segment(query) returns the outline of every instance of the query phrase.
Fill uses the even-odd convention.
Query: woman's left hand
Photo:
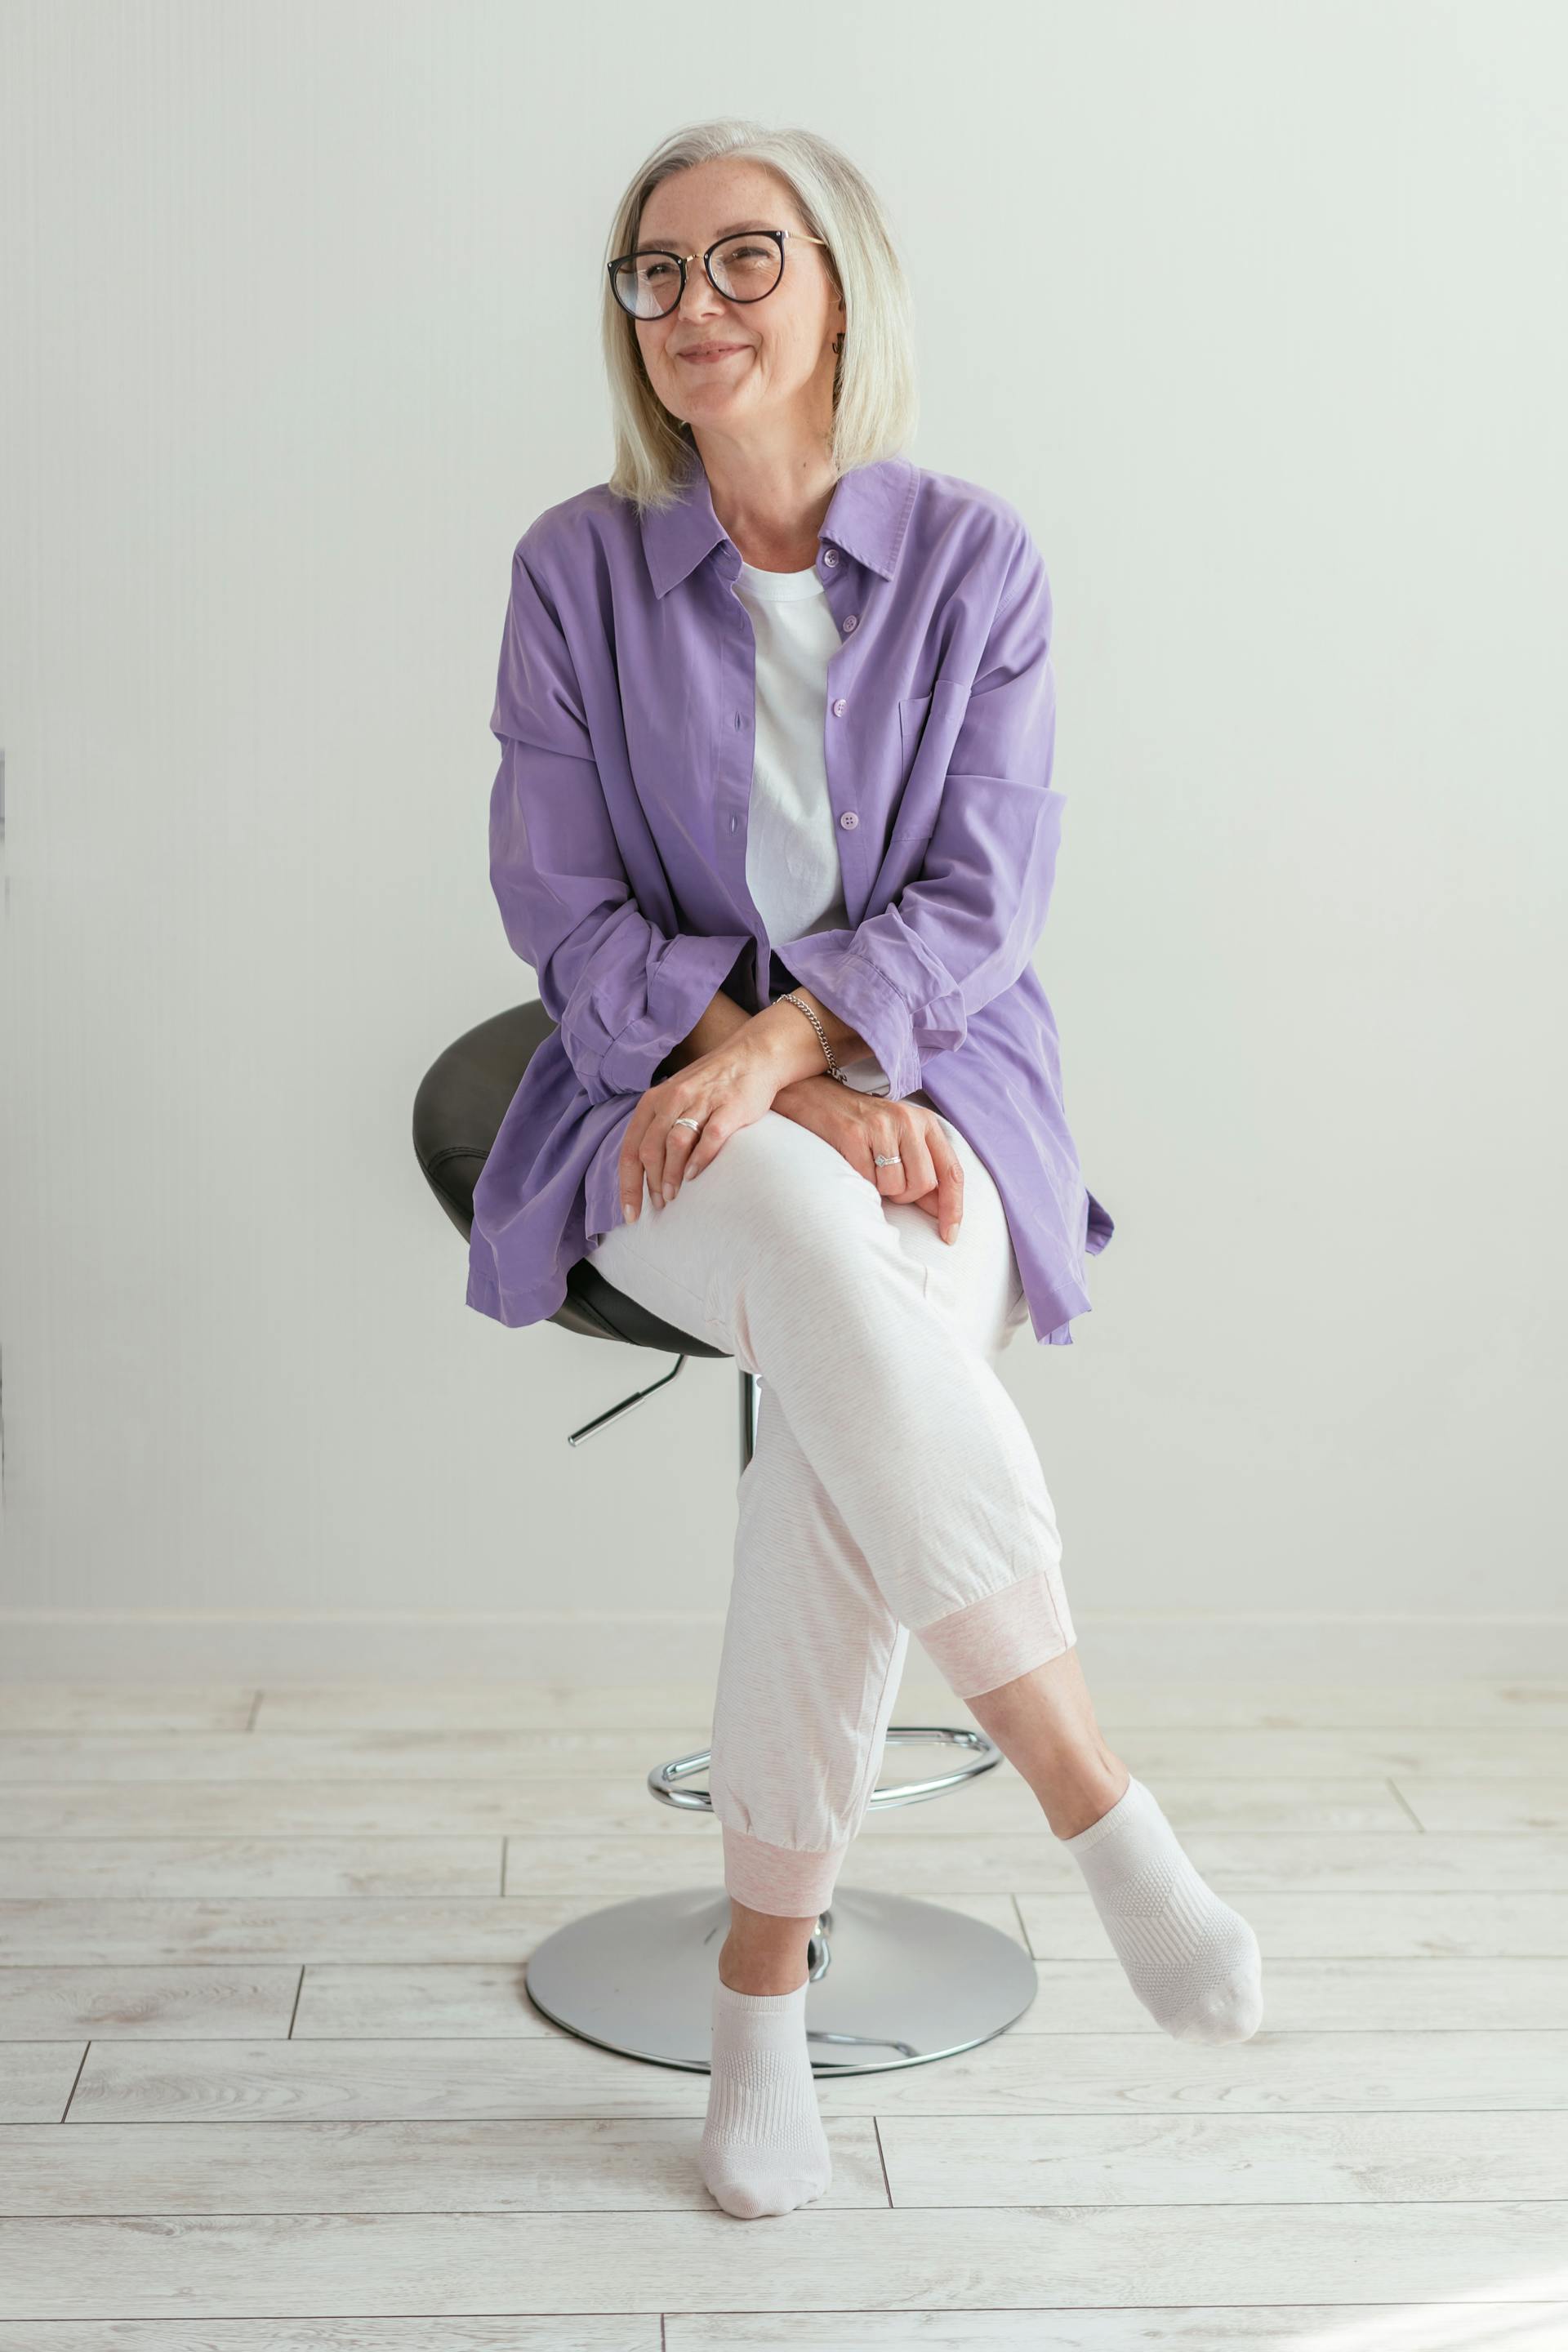
[[[640,1211],[644,1177],[654,1203],[668,1203],[685,1177],[698,1175],[717,1154],[729,1135],[760,1119],[771,1108],[783,1081],[763,1054],[727,1044],[696,1058],[644,1092],[624,1132],[617,1173],[624,1219],[633,1222]],[[699,1129],[673,1123],[684,1118],[697,1120]]]

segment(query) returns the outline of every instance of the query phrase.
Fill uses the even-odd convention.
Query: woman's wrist
[[[838,1083],[825,1071],[810,1076],[792,1080],[782,1086],[773,1097],[773,1108],[783,1116],[816,1129],[822,1121],[842,1111],[849,1100],[861,1099],[851,1087]]]
[[[744,1050],[759,1056],[773,1073],[780,1087],[798,1079],[827,1075],[827,1064],[816,1023],[808,1018],[801,1006],[781,998],[751,1017],[738,1039]],[[866,1052],[863,1042],[836,1015],[801,990],[813,1005],[838,1066]]]

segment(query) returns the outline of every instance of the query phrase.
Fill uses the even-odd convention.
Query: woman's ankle
[[[1069,1772],[1064,1772],[1035,1792],[1057,1838],[1072,1837],[1104,1816],[1127,1790],[1131,1776],[1128,1766],[1108,1750],[1103,1760],[1098,1762],[1081,1761]]]
[[[731,1931],[717,1956],[719,1980],[733,1990],[754,1995],[775,1995],[797,1990],[809,1973],[809,1938],[816,1921],[779,1923],[781,1934],[737,1937]]]

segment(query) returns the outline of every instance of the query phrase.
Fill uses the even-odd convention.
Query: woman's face
[[[747,436],[757,425],[791,421],[817,435],[831,428],[833,379],[837,358],[831,344],[847,320],[822,247],[785,239],[783,277],[771,293],[759,300],[735,303],[716,292],[700,259],[709,247],[736,227],[806,229],[782,180],[756,163],[720,161],[690,168],[660,183],[644,208],[636,243],[699,257],[688,265],[684,296],[665,317],[634,322],[648,381],[668,411],[699,434]],[[722,357],[700,358],[702,346],[733,346]]]

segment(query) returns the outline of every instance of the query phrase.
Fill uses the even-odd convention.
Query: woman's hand
[[[917,1206],[936,1218],[942,1239],[954,1241],[963,1217],[963,1171],[939,1115],[921,1104],[871,1095],[826,1076],[811,1076],[780,1088],[772,1107],[826,1139],[890,1202]],[[877,1167],[876,1158],[900,1154],[900,1165]]]
[[[772,1107],[780,1086],[776,1069],[764,1054],[729,1042],[694,1058],[644,1092],[625,1130],[618,1165],[619,1189],[625,1220],[633,1222],[640,1212],[645,1174],[652,1200],[668,1203],[685,1176],[697,1176],[715,1156],[729,1135],[758,1120]],[[673,1123],[686,1117],[697,1120],[699,1129]]]

